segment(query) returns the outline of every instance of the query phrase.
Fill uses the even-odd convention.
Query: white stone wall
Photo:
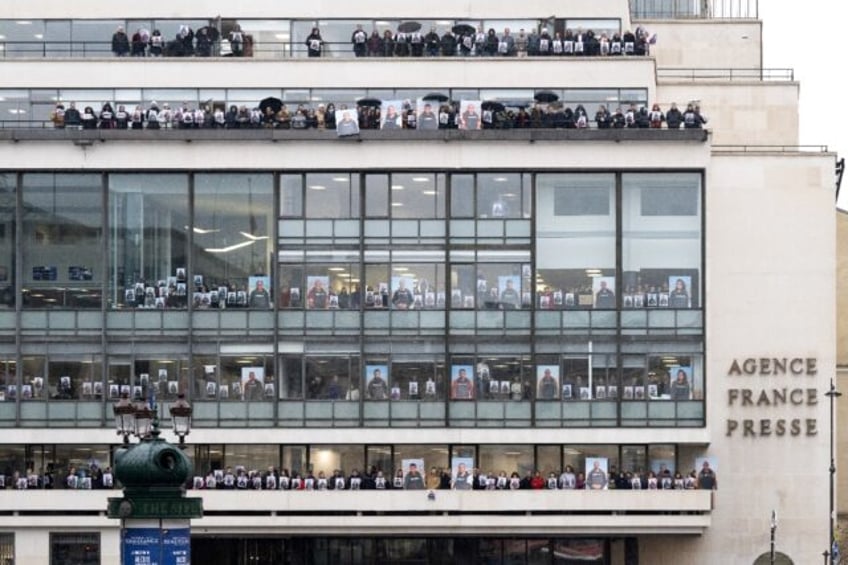
[[[757,69],[761,66],[762,56],[762,22],[749,20],[642,20],[634,21],[631,25],[644,27],[651,34],[657,34],[657,43],[651,49],[651,55],[656,57],[658,68]]]

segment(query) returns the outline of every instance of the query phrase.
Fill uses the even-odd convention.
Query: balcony
[[[189,491],[189,496],[202,496],[205,516],[192,522],[194,534],[302,534],[320,531],[325,535],[502,535],[640,535],[651,534],[701,535],[711,526],[712,492],[699,490],[667,491],[438,491],[431,500],[426,491]],[[7,511],[0,519],[0,528],[41,527],[63,527],[67,525],[67,514],[73,514],[75,527],[119,528],[119,522],[105,518],[107,498],[117,496],[117,491],[0,491],[0,502]]]

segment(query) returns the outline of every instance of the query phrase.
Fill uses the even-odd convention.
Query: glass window
[[[102,368],[101,361],[94,356],[81,358],[54,356],[49,359],[48,366],[48,378],[47,382],[49,398],[58,400],[91,399],[90,390],[93,395],[94,383],[102,381]]]
[[[307,263],[305,267],[299,265],[281,265],[281,280],[284,290],[281,299],[282,307],[321,310],[333,309],[359,310],[361,298],[359,290],[360,268],[358,263]],[[305,278],[302,277],[305,270]]]
[[[587,472],[587,458],[601,458],[607,460],[607,470],[619,467],[619,460],[618,447],[610,445],[571,445],[563,447],[563,457],[564,465],[570,465],[578,475],[578,479],[584,477]]]
[[[284,399],[300,399],[304,398],[303,370],[303,361],[301,357],[297,356],[284,356],[280,358],[279,370],[280,368],[279,398]]]
[[[4,398],[10,401],[14,401],[17,397],[17,363],[13,355],[4,356],[0,356],[0,388],[3,392]],[[24,377],[24,383],[30,382],[31,386],[34,376],[30,375]],[[41,381],[43,390],[43,377]],[[35,397],[35,392],[33,391],[32,396]],[[37,376],[41,376],[40,372]]]
[[[359,400],[358,382],[359,364],[359,357],[354,356],[350,357],[307,357],[305,362],[306,370],[306,376],[307,398],[315,400]]]
[[[536,470],[533,445],[524,445],[480,445],[479,450],[479,469],[486,474],[493,473],[497,475],[504,471],[507,476],[511,476],[514,471],[522,477]]]
[[[647,462],[647,453],[646,446],[622,446],[621,451],[622,456],[621,469],[622,473],[632,473],[639,477],[644,476]]]
[[[403,360],[393,360],[391,368],[393,380],[392,388],[393,392],[392,400],[415,400],[434,401],[444,399],[444,387],[443,376],[445,372],[444,362],[423,360],[414,361],[401,358]]]
[[[648,357],[648,395],[651,399],[674,400],[680,400],[703,399],[703,379],[701,357],[676,354],[668,354],[666,355],[653,355]]]
[[[271,359],[263,356],[253,355],[241,355],[236,357],[222,356],[220,360],[220,370],[219,397],[223,398],[222,391],[226,386],[229,390],[227,400],[249,402],[270,401],[276,398],[275,384]]]
[[[353,469],[360,470],[365,469],[364,454],[364,445],[319,445],[311,446],[309,450],[309,466],[316,478],[322,473],[327,477],[332,476],[335,470],[341,470],[346,477]]]
[[[271,174],[200,174],[195,177],[193,244],[194,272],[191,279],[186,281],[187,289],[196,308],[212,308],[213,294],[218,293],[218,303],[228,308],[248,307],[269,308],[271,300],[267,289],[272,288],[270,277],[271,268],[270,263],[273,250],[273,180]],[[178,294],[181,273],[177,271]]]
[[[15,560],[15,540],[14,533],[0,533],[0,562],[4,563],[13,564]]]
[[[366,364],[363,371],[364,381],[364,399],[371,401],[388,401],[393,390],[389,387],[396,387],[389,371],[388,359],[384,357],[370,357],[365,362]]]
[[[577,400],[587,400],[591,398],[591,389],[589,385],[589,366],[588,357],[567,357],[562,360],[562,399],[566,401]]]
[[[389,293],[389,307],[399,310],[443,309],[445,305],[445,267],[443,263],[392,263]]]
[[[305,471],[307,467],[307,446],[297,445],[295,446],[283,446],[283,458],[282,469],[300,473]]]
[[[525,265],[513,263],[491,264],[477,263],[477,277],[475,282],[476,294],[476,304],[478,309],[493,310],[513,310],[530,307],[530,273],[529,264]]]
[[[178,273],[184,274],[188,263],[187,248],[189,233],[188,194],[188,180],[186,175],[156,174],[134,175],[114,174],[109,177],[110,242],[112,262],[110,269],[109,303],[114,307],[155,309],[187,307],[187,293],[177,294]],[[202,228],[195,228],[195,233],[201,237]],[[186,281],[183,275],[183,289]]]
[[[278,468],[280,461],[280,446],[275,444],[234,444],[236,445],[225,445],[225,461],[227,467],[235,468],[240,466],[249,471],[255,471],[264,472],[270,467]]]
[[[135,360],[134,367],[133,391],[141,390],[147,399],[148,390],[152,387],[156,394],[157,399],[164,400],[175,400],[181,392],[191,398],[190,381],[190,368],[186,358],[142,358]]]
[[[538,445],[536,448],[536,468],[541,472],[544,477],[548,477],[553,472],[558,479],[560,474],[562,451],[561,447],[556,445]]]
[[[359,218],[359,176],[346,173],[308,173],[306,177],[306,212],[308,218]]]
[[[83,309],[100,307],[105,265],[101,250],[103,211],[101,175],[93,174],[28,174],[23,176],[23,300],[26,308],[64,308]]]
[[[284,217],[299,217],[303,215],[303,177],[300,175],[280,175],[280,215]]]
[[[406,460],[418,460],[423,461],[423,468],[427,470],[427,481],[428,487],[441,471],[449,467],[448,449],[447,445],[430,444],[424,445],[394,445],[394,456],[393,469],[397,469],[404,468],[403,463]]]
[[[451,215],[454,217],[473,217],[475,208],[474,201],[474,175],[468,174],[455,174],[450,176],[451,190]]]
[[[110,467],[110,446],[94,444],[95,445],[57,445],[53,464],[54,474],[54,484],[59,488],[81,488],[85,489],[98,486],[84,479],[93,477],[95,469],[104,470]],[[68,477],[76,477],[75,481],[68,481]]]
[[[6,309],[14,306],[15,300],[14,278],[15,268],[15,230],[16,224],[15,220],[16,200],[16,177],[12,174],[0,174],[0,309]]]
[[[479,358],[474,368],[478,400],[508,400],[519,401],[532,399],[534,395],[532,379],[532,368],[530,364],[530,357],[513,356],[505,357],[493,357]],[[454,367],[458,359],[454,358]]]
[[[681,474],[686,475],[693,470],[684,467],[678,468],[677,463],[676,445],[652,445],[648,447],[648,462],[651,470],[658,475],[662,474],[663,468],[667,468],[671,472],[679,471]]]
[[[477,175],[477,215],[481,218],[522,218],[525,214],[530,214],[530,210],[523,210],[524,204],[522,193],[522,175],[515,173],[482,173]]]
[[[93,532],[56,533],[50,532],[50,553],[51,565],[63,565],[67,563],[74,563],[80,565],[97,565],[101,564],[100,547],[100,533]]]
[[[389,277],[390,269],[388,264],[374,264],[370,263],[365,265],[365,292],[363,297],[364,307],[367,309],[373,309],[388,308],[391,303],[391,297],[389,289]],[[396,286],[399,288],[401,279],[399,278]]]
[[[444,218],[445,186],[445,176],[441,174],[437,175],[430,173],[417,173],[413,174],[391,174],[391,212],[393,218]]]
[[[611,309],[616,307],[616,238],[615,177],[611,174],[541,174],[536,176],[537,196],[537,236],[536,283],[537,307],[541,309],[560,309],[583,308]]]
[[[388,194],[389,190],[389,179],[388,175],[366,175],[365,180],[365,196],[366,216],[371,217],[384,217],[388,215],[388,210],[389,198]],[[399,190],[405,189],[405,186],[398,184]],[[393,185],[392,190],[398,190]]]
[[[624,306],[652,308],[670,308],[675,309],[698,308],[700,304],[701,286],[700,274],[701,260],[701,175],[694,173],[658,173],[654,174],[625,174],[622,178],[623,189],[622,198],[622,245]]]
[[[369,469],[373,467],[387,474],[400,467],[393,466],[392,455],[392,445],[372,445],[366,447],[366,464]]]

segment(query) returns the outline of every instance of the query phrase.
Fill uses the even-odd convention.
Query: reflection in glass
[[[26,308],[67,308],[80,309],[99,308],[101,303],[101,285],[105,275],[105,264],[101,249],[102,233],[102,191],[101,176],[94,174],[28,174],[23,176],[23,300]]]

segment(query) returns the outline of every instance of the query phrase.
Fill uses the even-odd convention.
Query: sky
[[[795,72],[795,80],[800,82],[800,145],[825,145],[840,158],[848,155],[848,123],[841,107],[843,93],[848,92],[848,70],[841,65],[846,47],[843,34],[845,23],[848,19],[848,3],[841,0],[807,0],[801,3],[788,0],[759,0],[759,16],[763,23],[763,67],[768,68],[792,68]],[[843,209],[848,209],[848,175],[845,175],[839,205]]]

